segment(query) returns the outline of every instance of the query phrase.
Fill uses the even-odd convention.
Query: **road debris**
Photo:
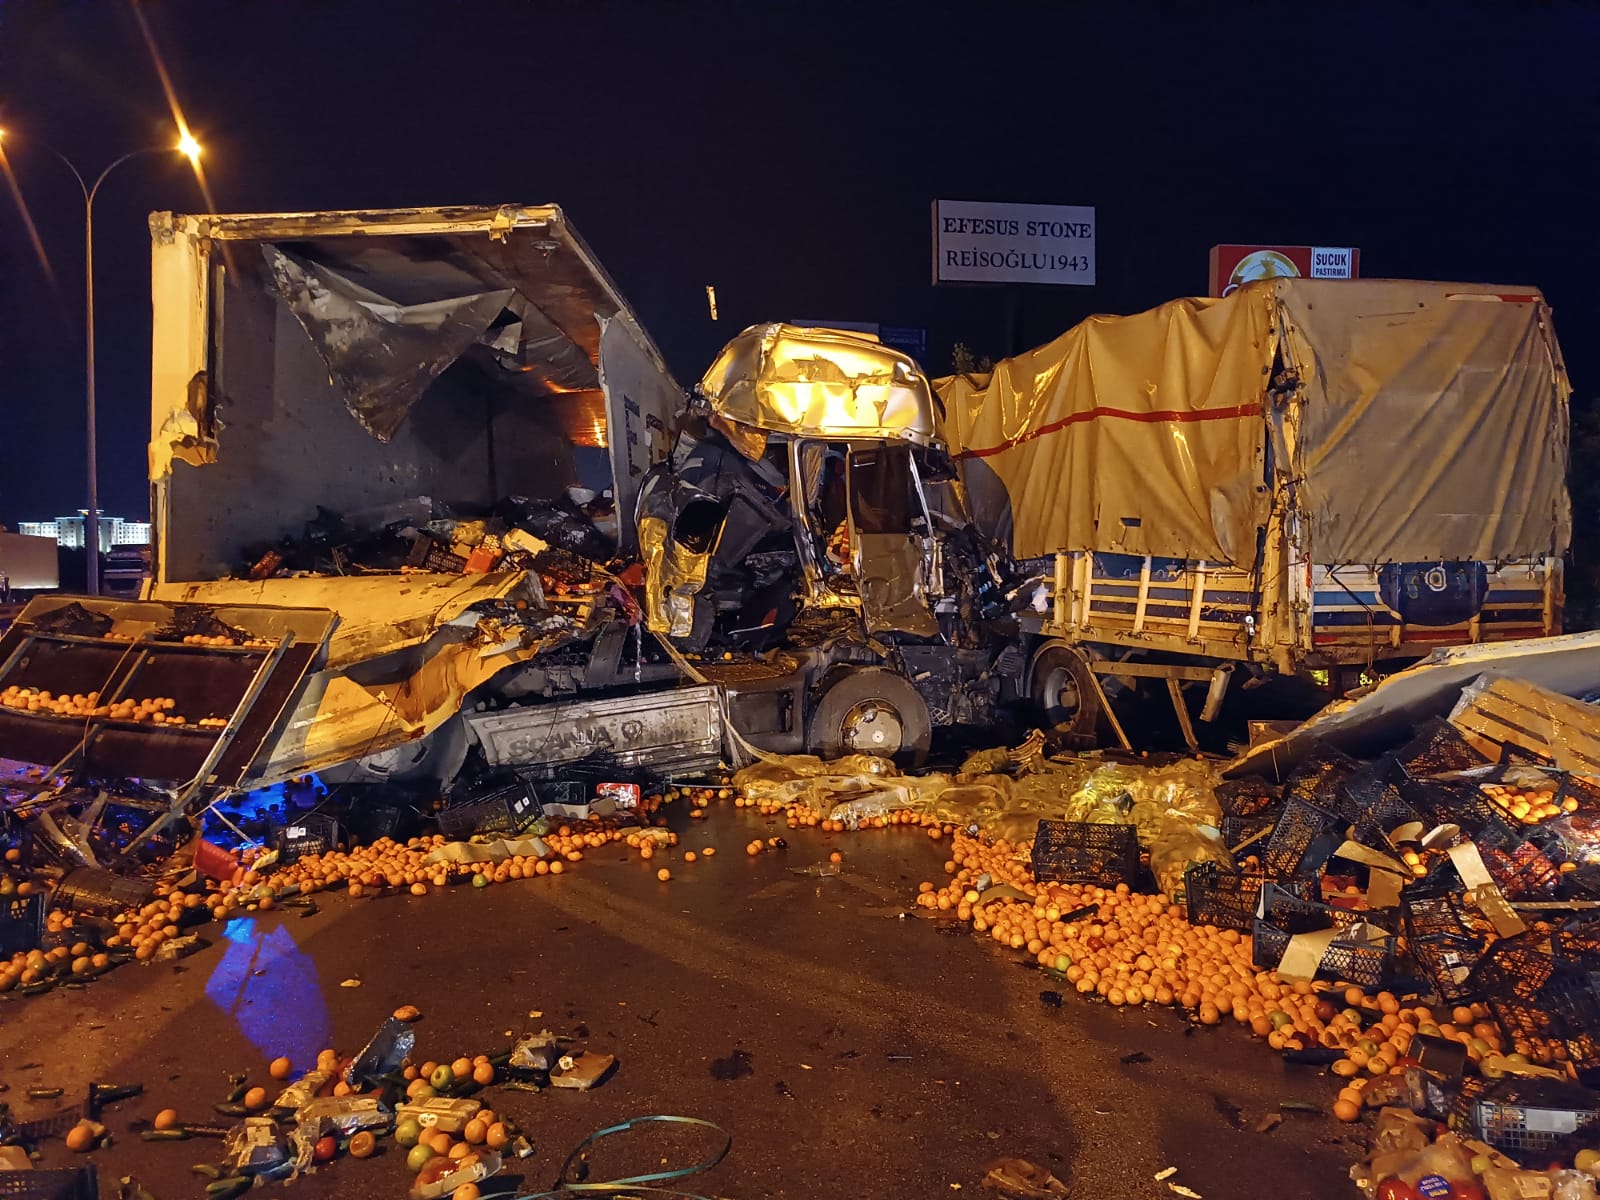
[[[1065,1184],[1046,1168],[1027,1160],[1014,1157],[1004,1157],[996,1160],[987,1165],[981,1186],[1020,1200],[1051,1200],[1068,1195],[1068,1190]]]

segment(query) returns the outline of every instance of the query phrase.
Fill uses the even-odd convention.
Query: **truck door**
[[[914,482],[909,445],[851,446],[848,459],[848,509],[851,552],[865,623],[870,632],[894,631],[920,636],[936,636],[939,628],[928,604],[925,541],[932,534],[931,523]]]

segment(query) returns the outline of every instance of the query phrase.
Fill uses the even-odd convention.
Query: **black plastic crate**
[[[1337,810],[1350,821],[1388,793],[1398,800],[1398,789],[1394,781],[1400,776],[1399,767],[1392,755],[1387,755],[1363,764],[1340,778],[1337,787]]]
[[[1282,787],[1260,778],[1247,778],[1220,783],[1214,791],[1222,812],[1226,816],[1245,818],[1258,816],[1278,806],[1282,799]]]
[[[10,896],[0,901],[0,959],[39,948],[43,935],[46,918],[45,897],[41,892],[26,897]]]
[[[384,838],[402,842],[415,833],[419,819],[415,810],[403,805],[375,804],[351,805],[345,816],[345,826],[351,838],[358,844],[369,845]]]
[[[530,781],[517,776],[491,784],[488,788],[476,791],[470,798],[453,804],[436,814],[440,830],[448,838],[462,840],[478,835],[516,836],[540,817],[541,811],[539,800]]]
[[[1325,949],[1317,974],[1321,978],[1345,981],[1371,989],[1384,986],[1392,976],[1397,942],[1392,930],[1393,917],[1386,913],[1345,909],[1298,897],[1271,880],[1262,887],[1262,915],[1254,924],[1252,934],[1253,963],[1260,970],[1276,970],[1293,935],[1335,928],[1348,931],[1361,924],[1382,935],[1369,941],[1358,937],[1338,937]]]
[[[1579,970],[1600,970],[1600,913],[1591,912],[1576,916],[1563,923],[1551,936],[1553,956],[1559,965]]]
[[[1265,852],[1273,829],[1277,825],[1278,814],[1275,810],[1251,816],[1223,815],[1220,830],[1224,843],[1238,857],[1253,855],[1259,859]]]
[[[593,794],[593,784],[587,781],[567,779],[543,781],[538,784],[536,790],[541,803],[565,806],[583,806],[589,803]]]
[[[1400,785],[1401,797],[1434,824],[1451,823],[1458,825],[1464,835],[1475,840],[1481,836],[1494,840],[1509,836],[1513,831],[1500,811],[1482,791],[1477,783],[1462,780],[1452,781],[1430,779],[1403,781]]]
[[[1542,991],[1541,999],[1560,1024],[1569,1061],[1578,1073],[1580,1082],[1592,1087],[1600,1076],[1600,971],[1558,967]]]
[[[91,1163],[73,1168],[0,1171],[0,1200],[99,1200],[97,1169]]]
[[[1464,1092],[1460,1106],[1465,1129],[1473,1136],[1526,1165],[1543,1165],[1557,1146],[1578,1135],[1591,1134],[1600,1124],[1600,1098],[1587,1089],[1550,1079],[1507,1079]]]
[[[1141,865],[1135,825],[1086,823],[1041,819],[1035,836],[1032,859],[1035,881],[1089,883],[1104,887],[1113,887],[1119,883],[1133,884],[1138,881]]]
[[[1530,932],[1498,940],[1488,949],[1475,974],[1474,983],[1491,1006],[1498,995],[1529,1001],[1535,1000],[1556,967],[1552,939],[1548,936]]]
[[[1600,814],[1600,784],[1588,778],[1572,774],[1568,774],[1563,777],[1553,800],[1558,805],[1570,798],[1578,801],[1578,811],[1593,814]]]
[[[1298,799],[1328,810],[1337,810],[1342,782],[1361,768],[1362,764],[1339,751],[1324,745],[1318,747],[1289,776],[1283,790],[1285,800]]]
[[[1279,815],[1273,833],[1262,853],[1262,860],[1267,873],[1278,878],[1291,878],[1317,870],[1332,854],[1341,840],[1338,830],[1339,818],[1335,812],[1297,796],[1290,796]]]
[[[1491,840],[1481,835],[1474,839],[1486,868],[1507,899],[1553,898],[1560,893],[1563,883],[1561,864],[1568,858],[1565,843],[1556,830],[1534,826],[1516,831],[1509,837]]]
[[[1398,827],[1412,822],[1427,823],[1416,809],[1404,800],[1398,788],[1386,778],[1372,777],[1365,787],[1353,787],[1357,777],[1352,776],[1346,783],[1346,804],[1341,815],[1350,823],[1352,838],[1362,844],[1381,849],[1390,848],[1388,834]]]
[[[309,813],[285,819],[283,824],[274,826],[274,842],[282,862],[292,863],[304,857],[328,853],[337,849],[341,844],[341,832],[339,822],[334,817],[321,813]]]
[[[137,876],[120,876],[106,870],[91,868],[81,868],[68,873],[52,892],[52,904],[69,911],[114,916],[126,911],[139,909],[154,896],[154,885],[148,880]]]
[[[1414,779],[1455,771],[1468,770],[1488,764],[1488,760],[1472,747],[1454,726],[1441,718],[1430,718],[1418,727],[1412,740],[1393,755],[1405,776]]]
[[[1217,863],[1201,863],[1190,866],[1185,873],[1185,896],[1190,923],[1246,931],[1252,930],[1266,877],[1261,874],[1225,870]],[[1316,885],[1314,880],[1287,881],[1283,886],[1298,898],[1309,899]]]
[[[1475,995],[1477,989],[1470,978],[1493,940],[1492,929],[1481,916],[1462,907],[1449,895],[1404,901],[1404,924],[1410,956],[1441,1000],[1453,1004]]]
[[[1565,1025],[1546,1003],[1544,990],[1557,969],[1550,938],[1529,933],[1497,941],[1488,948],[1470,982],[1481,995],[1508,1040],[1548,1040],[1565,1041]]]

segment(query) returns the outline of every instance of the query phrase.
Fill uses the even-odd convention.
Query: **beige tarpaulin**
[[[1285,333],[1285,359],[1300,372],[1302,405],[1298,460],[1314,561],[1330,565],[1428,561],[1482,561],[1562,555],[1571,536],[1567,490],[1567,386],[1555,349],[1549,310],[1535,289],[1401,281],[1328,281],[1291,279],[1273,281]]]
[[[1001,362],[990,377],[954,376],[933,384],[945,407],[945,436],[958,456],[979,525],[1025,559],[1064,550],[1149,554],[1248,565],[1267,506],[1263,452],[1268,416],[1263,406],[1278,352],[1299,385],[1284,413],[1288,459],[1278,465],[1296,483],[1313,562],[1333,566],[1398,562],[1525,559],[1561,555],[1571,538],[1567,493],[1567,387],[1546,305],[1535,289],[1422,282],[1277,279],[1246,285],[1222,300],[1182,299],[1131,317],[1092,317],[1043,347]]]
[[[1009,523],[1013,553],[1026,558],[1071,549],[1247,563],[1254,558],[1257,526],[1265,521],[1262,397],[1275,351],[1276,330],[1270,285],[1241,287],[1226,299],[1183,299],[1134,316],[1090,318],[1043,347],[1000,363],[988,379],[956,375],[933,384],[945,407],[946,438],[959,458],[980,524],[1003,539]]]

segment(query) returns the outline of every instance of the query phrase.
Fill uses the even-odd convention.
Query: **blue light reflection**
[[[243,1035],[267,1058],[288,1055],[297,1073],[314,1066],[318,1051],[330,1044],[331,1028],[315,965],[282,924],[268,929],[251,919],[235,918],[224,925],[225,952],[206,983],[206,996],[233,1019]]]

